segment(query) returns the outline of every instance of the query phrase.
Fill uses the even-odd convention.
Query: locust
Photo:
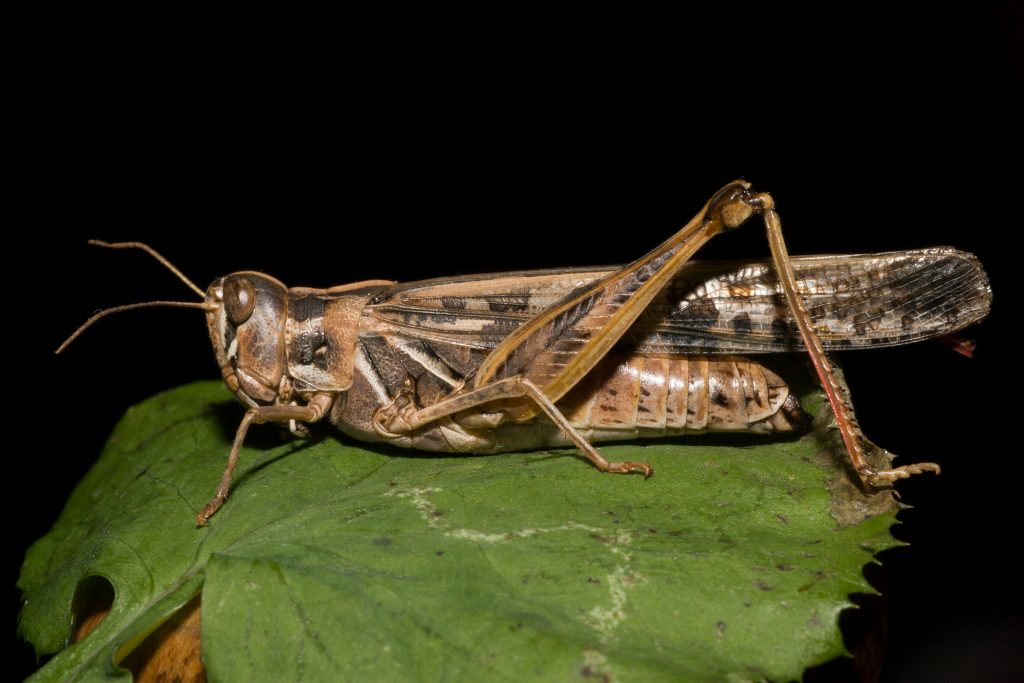
[[[279,423],[298,436],[308,435],[308,425],[326,420],[353,438],[427,451],[485,454],[573,445],[601,472],[653,474],[647,462],[605,460],[593,443],[709,432],[789,433],[803,420],[798,399],[776,373],[746,355],[805,350],[827,396],[853,472],[864,490],[888,486],[898,479],[940,468],[927,462],[888,469],[874,469],[864,457],[865,441],[826,351],[897,345],[949,335],[986,317],[992,296],[987,277],[975,256],[947,247],[877,254],[789,257],[773,198],[740,179],[721,188],[682,229],[641,258],[618,268],[577,268],[474,275],[406,283],[372,280],[324,289],[289,287],[267,274],[245,270],[216,279],[204,292],[149,245],[92,241],[103,247],[144,249],[201,296],[202,302],[155,301],[104,309],[90,318],[63,343],[58,353],[100,317],[153,305],[203,309],[216,359],[227,388],[246,407],[214,497],[196,514],[197,526],[205,525],[226,502],[243,442],[251,424]],[[693,262],[691,256],[716,234],[738,227],[758,215],[766,227],[772,259],[746,262]]]

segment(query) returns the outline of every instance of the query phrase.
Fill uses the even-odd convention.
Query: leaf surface
[[[25,599],[20,628],[39,653],[58,652],[33,678],[39,681],[128,681],[131,675],[116,666],[145,636],[201,591],[203,658],[210,680],[564,680],[591,675],[618,681],[794,679],[810,666],[844,654],[837,618],[854,592],[873,592],[861,572],[875,553],[897,544],[887,531],[895,516],[888,494],[871,508],[859,500],[844,502],[829,481],[846,478],[834,457],[820,457],[821,439],[811,434],[795,440],[715,439],[603,446],[609,459],[646,459],[658,473],[652,478],[604,475],[578,459],[573,449],[510,455],[446,457],[357,445],[323,427],[315,440],[281,442],[270,427],[255,428],[243,453],[230,499],[205,528],[195,529],[194,517],[216,487],[241,409],[226,399],[223,384],[210,382],[176,388],[130,409],[112,435],[101,458],[77,488],[53,531],[30,548],[20,582]],[[76,585],[94,574],[109,579],[117,595],[107,619],[83,641],[66,648]],[[851,509],[859,523],[839,525]],[[804,405],[817,406],[821,399],[807,394]]]

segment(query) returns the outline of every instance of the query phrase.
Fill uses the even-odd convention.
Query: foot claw
[[[932,463],[919,463],[891,469],[874,472],[868,471],[862,473],[866,483],[876,487],[883,487],[891,484],[897,480],[909,478],[910,476],[930,471],[938,475],[941,471],[939,465]]]
[[[632,461],[614,461],[608,463],[608,472],[625,474],[633,472],[642,473],[647,479],[654,473],[653,468],[647,463]]]
[[[225,499],[215,498],[210,500],[196,516],[196,526],[200,527],[204,526],[211,516],[216,513],[224,503]]]

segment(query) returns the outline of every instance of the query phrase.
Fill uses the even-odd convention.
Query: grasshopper
[[[974,256],[948,248],[869,255],[789,258],[772,197],[739,180],[724,186],[681,230],[640,259],[618,269],[570,269],[492,274],[406,283],[372,280],[327,289],[289,288],[269,275],[244,270],[215,280],[204,292],[149,246],[139,243],[93,243],[112,248],[139,248],[147,251],[202,297],[202,303],[157,301],[105,309],[89,319],[58,349],[58,353],[102,316],[151,305],[204,309],[216,360],[227,388],[248,408],[239,425],[216,494],[195,517],[200,527],[225,503],[240,450],[251,423],[280,423],[299,437],[324,418],[354,438],[430,451],[493,453],[574,444],[600,472],[653,474],[644,461],[607,461],[592,444],[596,442],[717,431],[743,431],[766,434],[793,431],[802,421],[799,403],[775,372],[736,354],[807,350],[830,403],[852,467],[865,490],[939,467],[928,462],[877,471],[865,461],[862,436],[848,399],[836,379],[825,350],[895,345],[949,334],[984,318],[992,298],[987,278]],[[745,263],[692,263],[689,258],[714,235],[739,226],[756,214],[763,218],[773,260]]]

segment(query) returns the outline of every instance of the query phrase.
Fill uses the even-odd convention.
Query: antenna
[[[59,354],[87,329],[100,319],[112,314],[137,309],[155,307],[195,308],[205,310],[215,310],[216,305],[205,303],[206,294],[164,257],[146,244],[139,242],[126,242],[110,243],[99,240],[89,240],[88,244],[114,249],[127,249],[134,248],[144,250],[169,270],[179,279],[204,299],[204,303],[181,302],[171,301],[156,301],[123,305],[100,310],[87,320],[56,349],[55,354]]]
[[[87,329],[100,319],[115,313],[143,308],[160,307],[193,308],[205,310],[215,310],[216,305],[212,304],[187,302],[163,301],[154,301],[117,306],[101,310],[92,316],[73,333],[56,349],[55,354],[59,354]]]
[[[164,257],[151,247],[144,243],[138,242],[126,242],[110,243],[100,240],[89,240],[88,244],[113,249],[129,249],[134,248],[143,250],[149,254],[173,273],[183,282],[200,296],[201,298],[205,299],[205,292],[197,286]]]

